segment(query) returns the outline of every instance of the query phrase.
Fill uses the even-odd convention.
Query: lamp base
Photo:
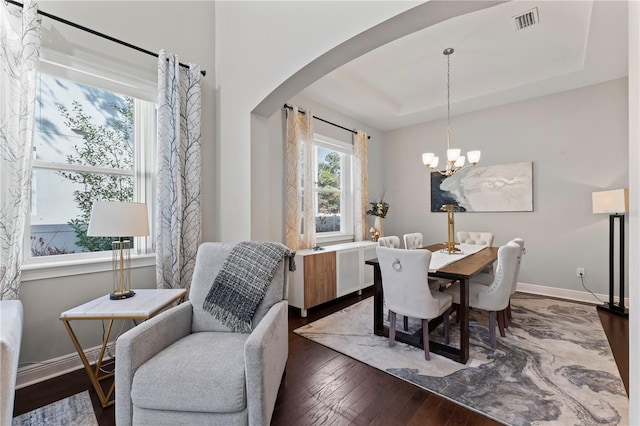
[[[129,290],[127,291],[120,291],[114,292],[110,294],[110,299],[113,300],[120,300],[129,298],[134,296],[135,292],[133,290]]]
[[[628,317],[629,313],[628,309],[620,307],[619,305],[610,305],[609,303],[605,302],[604,304],[596,306],[598,310],[600,310],[612,313],[620,316],[624,316]]]

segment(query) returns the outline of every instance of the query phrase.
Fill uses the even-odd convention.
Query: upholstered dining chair
[[[457,240],[459,243],[485,246],[492,246],[494,239],[494,234],[490,232],[460,231],[456,233]],[[494,281],[494,265],[492,264],[486,267],[480,274],[474,277],[474,282],[489,285]]]
[[[432,253],[427,250],[409,250],[395,249],[378,246],[376,250],[381,272],[385,303],[390,313],[389,338],[389,346],[393,346],[395,342],[396,322],[396,314],[422,319],[423,342],[426,361],[430,359],[428,321],[444,314],[445,338],[449,333],[449,317],[448,312],[452,303],[452,297],[446,293],[430,290],[428,283],[428,269]]]
[[[500,247],[498,251],[497,264],[495,278],[492,284],[489,286],[473,282],[469,282],[469,307],[477,309],[485,310],[489,312],[489,335],[491,347],[495,349],[496,347],[495,325],[497,316],[500,333],[502,337],[506,337],[505,330],[506,307],[508,306],[517,266],[520,247],[516,242],[510,242],[505,245]],[[443,292],[452,296],[453,302],[458,305],[460,301],[459,294],[459,283],[455,283]]]
[[[388,236],[386,237],[380,237],[378,240],[378,246],[383,247],[398,249],[400,249],[400,240],[398,236]],[[408,319],[409,318],[405,317],[403,323],[404,330],[407,331],[408,329]],[[391,313],[388,313],[388,319],[390,322]]]
[[[401,244],[400,240],[398,236],[388,236],[384,237],[380,237],[378,240],[378,246],[390,248],[400,248],[400,244]]]
[[[406,249],[411,250],[417,249],[423,247],[423,233],[411,233],[403,235],[404,244]]]
[[[523,257],[525,253],[525,241],[521,238],[515,238],[510,242],[514,242],[519,245],[520,249],[518,260],[515,273],[508,306],[506,312],[507,319],[506,323],[508,324],[512,320],[511,305],[511,297],[516,293],[517,289],[518,279],[521,265]]]

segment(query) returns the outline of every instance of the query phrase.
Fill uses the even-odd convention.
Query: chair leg
[[[425,360],[429,361],[430,359],[429,338],[429,329],[428,320],[426,319],[422,319],[423,341],[424,350],[425,354]]]
[[[389,329],[389,341],[388,343],[389,347],[394,346],[395,342],[396,326],[396,313],[392,311],[389,311],[390,320]]]
[[[403,323],[404,331],[408,331],[408,316],[404,316]]]
[[[509,320],[513,319],[512,318],[512,316],[511,307],[510,301],[509,299],[509,303],[507,307],[507,315]]]
[[[506,325],[506,312],[507,311],[504,310],[497,312],[497,317],[499,330],[502,337],[506,337],[505,331]]]
[[[450,315],[450,309],[446,309],[448,310],[444,313],[444,338],[445,344],[449,344],[450,322],[449,313]]]
[[[496,348],[495,324],[496,320],[495,322],[496,312],[494,311],[490,311],[489,314],[489,334],[491,347],[494,349]]]

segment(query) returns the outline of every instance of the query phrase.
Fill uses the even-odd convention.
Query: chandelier
[[[481,151],[469,151],[466,156],[461,154],[461,149],[452,149],[450,146],[450,63],[450,57],[454,52],[454,48],[446,48],[442,53],[447,56],[447,162],[445,170],[438,169],[439,158],[433,153],[422,153],[422,160],[424,165],[441,174],[446,176],[450,176],[470,166],[474,166],[479,162]],[[470,164],[465,167],[467,156]]]

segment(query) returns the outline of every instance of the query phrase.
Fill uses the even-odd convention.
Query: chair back
[[[423,246],[423,237],[422,233],[411,233],[407,234],[404,234],[403,237],[405,248],[409,250],[412,250],[420,248]]]
[[[494,234],[490,232],[484,232],[462,231],[458,231],[456,234],[459,243],[488,246],[492,246],[494,238]]]
[[[410,250],[396,249],[378,246],[376,250],[381,272],[385,304],[387,305],[388,309],[398,314],[415,318],[428,319],[437,317],[440,313],[440,303],[432,296],[427,277],[431,254],[428,250]]]
[[[209,331],[232,331],[228,327],[218,320],[210,313],[204,310],[203,305],[205,300],[214,281],[231,250],[235,247],[236,243],[205,242],[199,246],[189,296],[193,308],[192,327],[192,332]],[[278,266],[264,297],[255,312],[252,321],[252,330],[256,327],[267,312],[273,305],[284,298],[284,291],[285,275],[288,270],[288,260],[284,259]]]
[[[400,248],[400,240],[398,236],[388,236],[384,237],[380,237],[378,240],[378,246],[390,248]]]
[[[518,279],[523,256],[525,252],[524,245],[524,240],[521,238],[514,238],[511,242],[518,244],[520,248],[520,251],[518,255],[518,261],[516,267],[511,294],[512,296],[516,292],[517,288]]]
[[[520,246],[514,242],[510,242],[505,245],[500,247],[498,251],[497,265],[494,282],[487,288],[478,294],[478,301],[476,305],[470,302],[470,306],[490,311],[500,311],[504,309],[508,306],[519,256],[520,250]]]

